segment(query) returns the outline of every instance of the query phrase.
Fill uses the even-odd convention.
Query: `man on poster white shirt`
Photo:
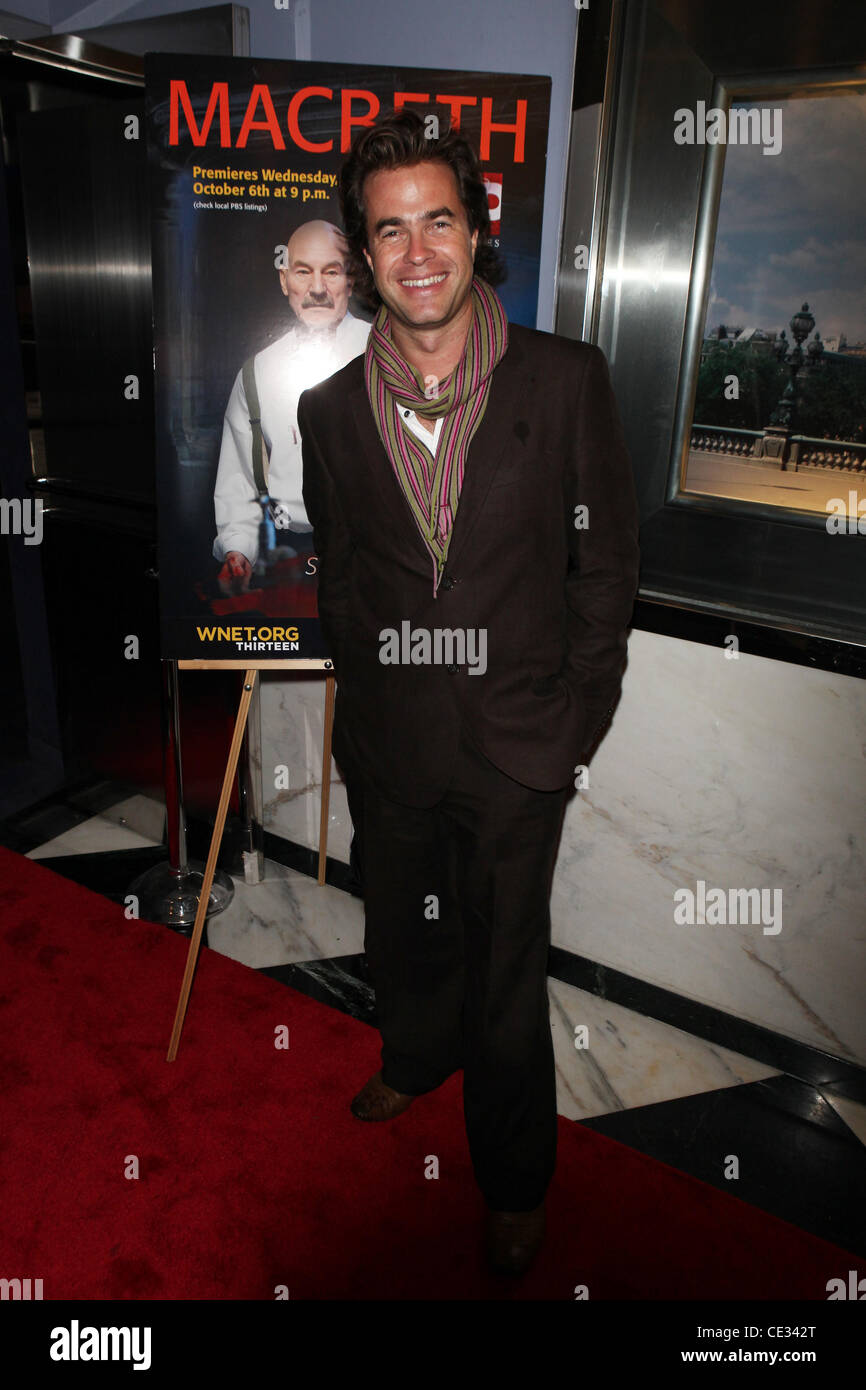
[[[310,529],[302,494],[302,458],[296,411],[298,398],[305,389],[326,378],[365,350],[370,325],[347,310],[353,282],[347,272],[346,245],[340,228],[319,219],[300,226],[287,243],[287,267],[279,270],[280,286],[296,318],[288,332],[254,356],[254,372],[260,407],[262,432],[269,455],[268,487],[277,526],[289,532]],[[242,368],[237,375],[226,408],[214,499],[217,533],[212,554],[222,565],[218,579],[223,592],[247,589],[258,556],[261,513],[252,465],[253,436]]]

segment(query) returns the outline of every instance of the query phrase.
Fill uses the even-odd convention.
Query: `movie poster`
[[[508,268],[499,292],[510,320],[535,327],[550,89],[548,77],[337,64],[157,55],[145,59],[152,226],[160,600],[163,657],[177,659],[253,661],[326,659],[329,655],[316,617],[316,558],[302,494],[302,458],[296,411],[299,395],[364,351],[372,313],[355,302],[340,239],[339,170],[355,130],[383,112],[408,104],[441,133],[457,124],[478,153],[487,183],[493,236]]]

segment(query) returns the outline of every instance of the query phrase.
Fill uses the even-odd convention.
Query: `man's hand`
[[[234,593],[244,592],[248,590],[253,568],[246,556],[237,551],[229,551],[226,555],[224,563],[218,575],[218,583],[222,594],[228,596]]]

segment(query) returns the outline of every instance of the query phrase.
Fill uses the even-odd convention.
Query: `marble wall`
[[[325,678],[317,673],[299,673],[286,678],[279,672],[262,671],[260,678],[261,744],[263,792],[263,823],[265,829],[307,847],[318,848],[321,805],[322,758],[325,693]],[[348,863],[352,828],[343,785],[336,765],[332,760],[329,805],[328,855]]]
[[[621,702],[610,731],[591,764],[588,786],[575,793],[568,807],[552,893],[553,944],[845,1058],[866,1063],[866,898],[866,681],[742,654],[730,660],[721,649],[634,631]],[[269,673],[261,686],[265,828],[309,847],[318,845],[324,681],[316,675],[288,679]],[[698,883],[724,892],[726,919],[732,904],[730,890],[765,889],[762,917],[757,899],[733,901],[739,921],[715,920],[710,906],[705,921],[677,922],[680,889],[699,895]],[[328,853],[347,862],[351,828],[342,783],[332,781]],[[275,789],[273,768],[287,767],[289,788]]]

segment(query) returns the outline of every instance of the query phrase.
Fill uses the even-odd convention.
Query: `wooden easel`
[[[259,670],[324,670],[327,676],[324,726],[318,872],[318,885],[325,884],[332,739],[335,695],[335,680],[329,660],[266,660],[250,664],[233,660],[187,660],[178,662],[179,669],[235,669],[244,671],[244,682],[233,737],[230,747],[208,856],[167,1056],[169,1062],[176,1060],[182,1030],[195,972],[211,889],[242,741]]]

